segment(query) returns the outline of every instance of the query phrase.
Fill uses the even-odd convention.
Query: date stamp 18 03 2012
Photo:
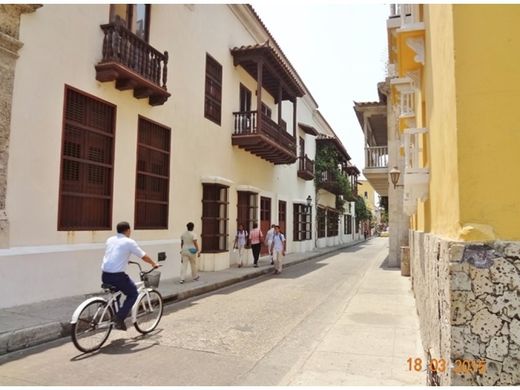
[[[447,371],[451,368],[455,374],[473,373],[484,374],[486,371],[486,360],[476,360],[456,359],[453,363],[444,359],[434,359],[424,362],[422,358],[414,358],[410,357],[406,360],[409,371],[420,371],[427,370],[431,372],[442,373]]]

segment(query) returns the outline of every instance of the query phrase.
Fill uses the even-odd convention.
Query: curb
[[[70,322],[68,320],[64,322],[53,322],[0,334],[0,356],[34,346],[66,337],[70,336],[71,332]],[[180,293],[176,293],[162,296],[165,304],[180,302],[187,299],[214,291],[248,280],[272,273],[275,267],[269,266],[267,268],[229,279],[189,290]],[[290,267],[294,265],[327,256],[364,242],[364,239],[339,246],[333,247],[330,251],[314,254],[308,257],[284,264],[284,268]]]

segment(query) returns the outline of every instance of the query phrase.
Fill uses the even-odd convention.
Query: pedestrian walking
[[[272,251],[271,252],[272,241],[275,231],[275,224],[272,224],[270,229],[267,231],[266,236],[265,245],[267,246],[269,255],[271,259],[271,265],[275,264],[274,263]]]
[[[244,265],[245,247],[247,243],[248,237],[248,233],[244,228],[244,227],[241,223],[236,234],[234,243],[233,247],[238,250],[239,263],[238,266],[239,268],[243,266]],[[246,259],[246,266],[247,264],[247,257]]]
[[[260,253],[261,248],[261,244],[263,240],[263,236],[262,232],[258,226],[257,222],[253,223],[253,228],[250,233],[250,238],[251,246],[253,254],[254,262],[254,267],[257,268],[258,266],[258,261]]]
[[[274,260],[275,270],[274,274],[280,274],[282,270],[283,260],[284,255],[285,257],[286,245],[286,240],[284,235],[280,232],[280,228],[277,224],[275,227],[275,232],[273,236],[271,247],[271,252]]]
[[[188,230],[184,232],[181,237],[181,260],[182,264],[181,269],[181,278],[180,283],[184,284],[188,263],[190,263],[192,277],[194,281],[197,281],[200,277],[198,273],[197,261],[197,257],[200,257],[200,252],[197,237],[193,231],[194,227],[194,223],[190,222],[186,225]]]

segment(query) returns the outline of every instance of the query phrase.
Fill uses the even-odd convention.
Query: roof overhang
[[[371,146],[384,146],[388,144],[387,121],[387,105],[383,102],[366,102],[362,103],[354,102],[354,109],[359,122],[364,132],[366,129],[369,133],[365,134],[368,142]],[[366,118],[368,123],[364,123]]]
[[[258,81],[258,64],[262,62],[262,87],[266,89],[274,98],[278,104],[279,86],[282,90],[282,100],[286,100],[295,101],[297,97],[301,97],[305,95],[305,91],[282,58],[270,44],[267,40],[264,44],[253,45],[237,47],[231,49],[235,66],[241,65],[254,79]]]
[[[299,126],[301,130],[310,135],[314,136],[318,136],[319,134],[319,132],[313,127],[299,122],[298,125]]]
[[[320,135],[316,138],[317,145],[329,145],[335,148],[339,153],[341,157],[343,157],[344,162],[351,160],[351,157],[350,157],[342,143],[337,138]]]

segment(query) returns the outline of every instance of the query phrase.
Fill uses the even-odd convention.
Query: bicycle
[[[78,306],[72,315],[71,326],[71,338],[76,348],[82,352],[91,352],[101,348],[108,338],[114,324],[115,314],[119,309],[122,292],[117,290],[114,286],[104,283],[100,286],[109,294],[108,298],[98,296],[87,299]],[[152,332],[160,322],[163,312],[163,300],[161,294],[155,289],[159,286],[160,272],[151,273],[155,268],[145,272],[139,263],[130,260],[128,264],[136,264],[139,268],[140,282],[136,283],[138,296],[131,310],[131,316],[134,327],[142,334],[146,334]]]

